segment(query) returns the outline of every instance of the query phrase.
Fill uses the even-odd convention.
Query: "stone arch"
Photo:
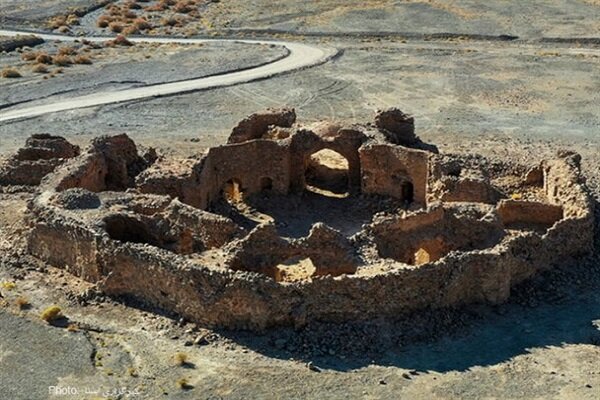
[[[305,156],[304,165],[304,179],[306,188],[313,188],[337,194],[345,194],[349,192],[349,163],[348,159],[338,152],[328,148],[323,148]]]

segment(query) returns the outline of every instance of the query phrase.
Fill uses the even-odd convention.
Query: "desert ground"
[[[0,158],[9,158],[31,134],[52,133],[83,147],[98,136],[126,133],[140,145],[170,157],[195,157],[208,147],[224,144],[236,123],[253,112],[270,107],[292,106],[304,124],[324,119],[352,123],[371,121],[376,110],[395,106],[415,117],[417,134],[446,153],[477,153],[493,160],[531,163],[552,157],[562,148],[582,155],[582,171],[596,204],[600,199],[600,2],[592,0],[512,1],[371,0],[366,2],[325,0],[312,2],[219,0],[189,2],[189,12],[171,5],[145,10],[162,2],[77,0],[20,1],[6,0],[0,3],[0,29],[10,32],[60,34],[77,38],[76,42],[52,40],[14,48],[15,35],[5,33],[0,38],[0,70],[15,70],[20,77],[0,78]],[[259,398],[296,399],[600,399],[600,241],[597,234],[592,255],[569,261],[512,289],[510,300],[502,305],[476,305],[418,313],[407,320],[336,324],[314,323],[299,330],[278,328],[259,333],[213,330],[124,299],[109,298],[88,283],[26,254],[28,204],[37,189],[0,187],[0,399],[126,399],[236,399]],[[3,114],[163,84],[223,76],[282,61],[291,54],[285,43],[300,43],[332,53],[327,59],[300,69],[292,68],[257,79],[225,86],[2,120]],[[52,304],[60,305],[68,323],[56,326],[40,320],[40,312]],[[130,26],[132,38],[165,38],[165,43],[105,43]],[[169,43],[169,38],[218,39],[204,43]],[[110,6],[121,27],[99,24],[100,18],[111,15]],[[73,389],[78,393],[53,393],[49,387]],[[49,62],[37,62],[40,53],[50,56]],[[71,61],[60,63],[51,58],[62,55]],[[141,18],[150,26],[139,30]],[[600,221],[600,210],[596,212],[596,232]]]

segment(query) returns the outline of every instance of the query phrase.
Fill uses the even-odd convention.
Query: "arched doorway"
[[[226,182],[223,186],[222,193],[223,199],[232,204],[237,203],[243,200],[243,192],[242,185],[240,179],[232,178]]]
[[[260,180],[260,185],[261,191],[269,191],[273,189],[273,182],[272,178],[268,177],[262,177]]]
[[[414,200],[414,185],[409,181],[404,181],[401,185],[401,196],[402,200],[409,204],[413,202]]]
[[[317,192],[326,195],[333,195],[338,196],[343,195],[347,195],[349,191],[349,162],[344,156],[337,152],[329,149],[324,149],[311,154],[305,161],[305,178],[306,188],[311,191]]]

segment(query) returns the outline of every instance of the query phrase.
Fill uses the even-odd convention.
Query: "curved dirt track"
[[[194,91],[228,86],[271,77],[279,74],[320,64],[327,61],[337,52],[333,48],[322,48],[294,42],[258,40],[218,39],[161,38],[157,37],[137,37],[128,39],[133,42],[168,43],[188,44],[214,42],[234,42],[252,44],[262,44],[283,46],[288,49],[289,55],[274,62],[253,68],[225,73],[206,77],[116,91],[107,91],[61,100],[48,104],[26,107],[0,112],[0,121],[6,121],[37,116],[45,114],[82,108],[154,97],[158,97]],[[45,40],[73,41],[85,39],[94,42],[103,42],[114,37],[77,37],[62,35],[0,29],[0,36],[28,35],[33,34]]]

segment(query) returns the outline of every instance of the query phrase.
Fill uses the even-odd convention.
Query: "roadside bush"
[[[73,60],[74,64],[83,64],[88,65],[92,64],[92,60],[88,57],[83,55],[77,55]]]
[[[102,15],[97,20],[96,25],[100,28],[107,28],[112,21],[112,18],[108,17],[110,16]]]
[[[61,66],[68,66],[72,64],[73,62],[71,58],[65,55],[57,55],[51,58],[54,65]]]
[[[38,55],[38,53],[37,52],[29,51],[30,52],[25,52],[21,54],[21,59],[24,61],[31,61],[35,60]]]
[[[73,47],[70,47],[66,46],[58,49],[58,54],[61,55],[73,55],[77,53],[77,49]]]
[[[51,64],[52,62],[53,61],[51,56],[46,53],[41,53],[36,57],[35,61],[39,64]]]
[[[113,22],[109,24],[109,29],[113,32],[117,33],[121,33],[123,29],[123,25],[120,23],[117,22]]]
[[[14,69],[16,68],[7,67],[2,70],[1,75],[4,78],[18,78],[22,77],[18,70]]]
[[[133,26],[128,26],[123,29],[122,34],[126,36],[129,35],[131,35],[139,33],[139,31],[136,27],[132,25]]]
[[[37,64],[33,66],[32,71],[35,73],[47,73],[48,71],[46,65],[42,64]]]
[[[139,30],[146,30],[151,28],[151,25],[146,19],[142,18],[137,18],[133,21],[133,25]]]

